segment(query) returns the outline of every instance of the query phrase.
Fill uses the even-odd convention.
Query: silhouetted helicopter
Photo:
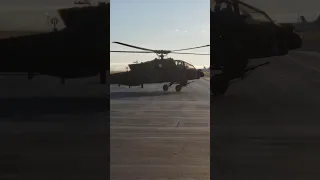
[[[110,3],[101,2],[96,6],[75,7],[69,8],[59,9],[58,12],[66,27],[58,31],[55,26],[58,22],[58,18],[50,19],[54,26],[54,30],[52,32],[6,38],[0,39],[1,63],[0,72],[11,73],[28,73],[28,79],[32,79],[36,75],[47,75],[60,77],[63,84],[67,78],[76,78],[96,76],[100,74],[100,83],[106,84],[106,75],[109,70],[109,50],[108,42],[110,42],[110,31],[109,26],[110,18]],[[89,4],[86,2],[80,3],[81,4]],[[74,3],[79,4],[79,2]]]
[[[131,70],[126,72],[115,73],[110,75],[110,84],[114,84],[132,86],[141,86],[143,89],[143,84],[164,83],[170,83],[163,86],[163,90],[166,91],[174,84],[178,85],[174,88],[177,92],[181,91],[182,87],[186,86],[192,82],[187,81],[192,80],[199,79],[205,76],[201,69],[196,69],[193,65],[181,60],[175,60],[171,58],[163,58],[170,53],[175,54],[181,54],[204,55],[211,55],[209,54],[191,53],[187,53],[177,52],[180,51],[201,48],[211,46],[209,45],[201,46],[192,48],[188,48],[176,50],[153,50],[145,48],[135,46],[119,42],[113,42],[115,43],[126,46],[142,50],[145,51],[111,51],[109,52],[128,53],[156,53],[160,59],[157,58],[153,60],[141,63],[129,64]]]
[[[230,84],[236,80],[246,78],[247,73],[259,67],[269,64],[269,62],[264,63],[254,66],[248,67],[249,59],[250,59],[287,55],[289,50],[300,48],[302,44],[302,38],[297,34],[292,26],[282,25],[275,22],[263,11],[238,0],[211,0],[211,15],[210,22],[211,36],[211,61],[211,92],[215,95],[223,95],[227,90]]]

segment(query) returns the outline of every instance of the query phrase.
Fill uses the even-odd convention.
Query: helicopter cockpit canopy
[[[186,62],[184,62],[185,64],[186,69],[196,69],[194,66]]]
[[[186,62],[179,60],[175,60],[176,66],[181,67],[188,69],[196,69],[194,66]]]

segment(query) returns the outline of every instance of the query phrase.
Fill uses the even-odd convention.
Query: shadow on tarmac
[[[103,112],[109,109],[109,99],[106,95],[106,97],[28,97],[6,98],[0,98],[1,103],[0,108],[0,118],[7,118],[19,115],[20,116],[40,115],[43,114],[58,113],[65,114],[72,113],[81,114],[88,113]],[[19,118],[22,120],[27,118]],[[13,120],[14,121],[18,120]]]

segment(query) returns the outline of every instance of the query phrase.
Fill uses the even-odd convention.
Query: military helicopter
[[[27,73],[28,79],[32,79],[35,75],[47,75],[61,78],[61,83],[64,84],[66,79],[71,78],[78,78],[95,76],[100,75],[100,84],[106,84],[106,75],[109,68],[109,47],[107,42],[110,42],[109,24],[110,18],[110,1],[106,2],[101,2],[97,5],[91,5],[88,1],[82,2],[77,1],[75,4],[87,4],[88,6],[59,9],[58,12],[65,26],[63,29],[59,30],[55,27],[59,21],[56,17],[49,19],[53,26],[53,31],[13,37],[0,38],[1,61],[0,72],[5,73]]]
[[[189,48],[174,50],[154,50],[135,46],[119,42],[112,42],[114,43],[133,48],[139,49],[145,51],[111,51],[109,52],[126,53],[154,53],[160,57],[150,61],[139,63],[129,64],[130,71],[111,74],[109,80],[111,84],[126,85],[130,87],[133,86],[141,86],[143,89],[143,84],[164,83],[169,83],[164,85],[163,86],[163,91],[167,91],[173,84],[177,84],[175,88],[176,92],[180,92],[182,88],[193,82],[187,82],[190,80],[201,79],[199,78],[204,77],[204,73],[200,69],[196,69],[193,65],[181,60],[175,60],[172,58],[163,58],[170,53],[173,54],[181,54],[204,55],[209,55],[211,54],[189,53],[177,52],[180,51],[201,48],[211,46],[207,45],[197,47]]]
[[[211,49],[211,65],[210,69],[211,81],[211,91],[213,95],[223,95],[231,84],[239,79],[243,79],[248,76],[249,72],[259,67],[269,64],[271,62],[267,62],[253,66],[249,66],[249,60],[253,59],[286,55],[291,50],[300,48],[302,45],[302,38],[297,34],[292,26],[278,24],[263,11],[250,5],[238,0],[211,0],[211,14],[210,18],[211,44],[213,46]]]

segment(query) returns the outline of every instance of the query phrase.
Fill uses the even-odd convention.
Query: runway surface
[[[168,92],[162,92],[162,85],[145,85],[145,88],[111,87],[110,102],[111,179],[187,179],[209,179],[209,133],[212,133],[212,177],[218,179],[273,179],[319,179],[318,166],[320,159],[319,153],[320,147],[319,119],[320,91],[320,54],[313,52],[292,52],[288,56],[257,60],[261,62],[271,60],[271,64],[256,70],[245,80],[232,85],[225,96],[211,99],[211,129],[209,129],[209,83],[201,80],[177,93],[172,89]],[[2,85],[0,89],[1,106],[0,111],[1,117],[0,128],[1,132],[0,179],[59,179],[78,176],[82,179],[106,179],[106,169],[109,165],[109,161],[105,155],[107,148],[108,134],[104,124],[109,116],[107,92],[109,87],[94,84],[100,80],[67,81],[66,87],[59,84],[59,79],[39,77],[29,82],[25,77],[14,77],[0,76]]]
[[[139,87],[135,87],[131,88],[114,86],[111,87],[110,102],[110,131],[111,180],[159,180],[170,179],[185,180],[190,179],[205,180],[210,178],[210,90],[209,80],[197,80],[184,89],[179,93],[175,92],[174,86],[167,92],[162,91],[162,84],[157,84],[145,85],[143,89]]]
[[[212,117],[211,124],[212,142],[211,146],[212,150],[211,152],[213,164],[211,165],[213,178],[220,179],[236,180],[241,179],[279,180],[290,179],[319,179],[320,175],[318,165],[320,161],[319,153],[320,149],[320,113],[319,109],[320,105],[320,54],[313,52],[293,52],[286,56],[258,60],[254,63],[271,60],[272,64],[258,69],[254,72],[245,80],[232,85],[225,96],[212,98],[211,111]]]
[[[0,75],[0,80],[1,84],[0,93],[1,106],[0,113],[0,179],[38,180],[75,179],[79,180],[86,179],[92,179],[105,180],[109,178],[109,127],[109,100],[108,96],[109,87],[106,85],[99,85],[99,78],[80,79],[67,81],[65,85],[60,85],[60,79],[52,78],[45,76],[37,76],[32,81],[28,80],[26,76],[6,76]]]

